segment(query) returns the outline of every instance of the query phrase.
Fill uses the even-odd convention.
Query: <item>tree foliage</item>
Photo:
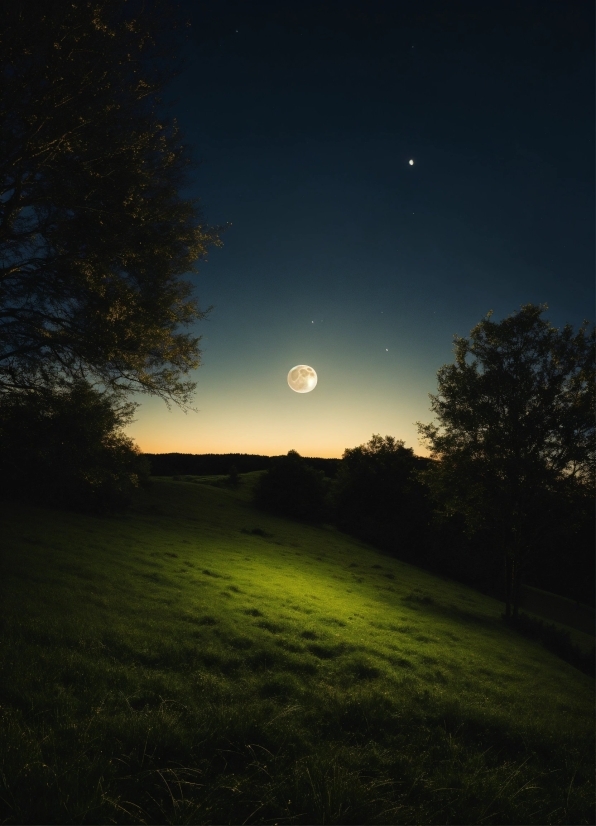
[[[149,464],[122,429],[130,420],[135,405],[119,405],[105,393],[99,393],[85,382],[79,381],[69,386],[50,389],[44,388],[20,394],[6,394],[0,398],[0,463],[2,467],[0,490],[4,495],[22,497],[41,504],[65,506],[94,511],[106,511],[126,505],[131,495],[148,478]]]
[[[286,516],[310,522],[320,521],[325,516],[327,487],[323,472],[310,467],[297,451],[291,450],[287,455],[273,458],[270,467],[260,478],[255,488],[255,503],[263,509]]]
[[[446,513],[462,512],[471,531],[487,528],[504,551],[506,561],[507,613],[517,610],[517,593],[523,572],[538,561],[552,531],[572,542],[574,524],[594,486],[595,437],[594,414],[594,331],[586,322],[576,333],[569,324],[559,331],[541,316],[547,307],[529,304],[500,322],[493,321],[490,313],[471,331],[469,339],[455,336],[455,364],[442,366],[438,372],[438,393],[431,396],[431,407],[439,422],[417,425],[436,460],[425,476]]]
[[[425,460],[415,456],[411,448],[406,448],[404,442],[393,437],[374,434],[367,444],[345,450],[333,493],[335,517],[339,527],[400,557],[414,559],[420,562],[427,541],[430,516],[430,505],[427,493],[418,476],[418,472],[425,464]]]
[[[24,0],[3,5],[0,19],[0,392],[48,387],[60,382],[91,378],[114,390],[147,392],[186,405],[195,386],[184,375],[200,363],[199,338],[183,330],[204,316],[192,294],[192,285],[183,278],[205,254],[209,244],[219,244],[219,229],[202,224],[196,201],[181,196],[180,188],[189,182],[189,156],[176,124],[161,107],[160,94],[171,74],[172,52],[161,32],[168,17],[154,3],[143,4],[128,0]]]

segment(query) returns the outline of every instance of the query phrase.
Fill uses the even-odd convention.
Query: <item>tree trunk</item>
[[[513,561],[510,555],[506,553],[505,561],[506,591],[506,617],[511,618],[511,603],[512,597],[513,575]]]
[[[521,577],[521,566],[518,560],[513,559],[512,562],[513,567],[512,578],[512,591],[513,613],[514,619],[518,617]]]

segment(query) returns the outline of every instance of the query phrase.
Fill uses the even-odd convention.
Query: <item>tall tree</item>
[[[192,284],[183,278],[212,244],[219,245],[219,230],[203,225],[196,201],[181,196],[181,187],[189,182],[190,158],[175,121],[165,114],[159,95],[174,72],[171,46],[177,35],[168,22],[167,4],[129,0],[25,0],[3,4],[0,20],[0,393],[45,387],[86,378],[119,392],[141,391],[187,405],[195,385],[184,377],[200,364],[199,337],[183,330],[205,316],[192,295]]]
[[[429,397],[439,423],[418,424],[419,431],[437,460],[427,472],[427,479],[446,510],[463,512],[470,528],[490,528],[504,551],[506,575],[506,615],[517,614],[520,579],[529,565],[539,559],[541,546],[555,519],[572,519],[574,501],[593,493],[595,460],[594,381],[595,337],[587,322],[575,333],[570,324],[559,330],[541,316],[547,307],[529,304],[500,322],[493,321],[490,313],[471,331],[469,339],[455,336],[455,364],[441,366],[438,372],[438,393]]]

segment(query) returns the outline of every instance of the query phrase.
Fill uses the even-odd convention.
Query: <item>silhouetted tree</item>
[[[257,506],[269,511],[294,518],[314,522],[319,521],[325,516],[327,486],[323,472],[311,468],[296,451],[292,450],[285,456],[272,458],[270,467],[260,478],[255,486],[254,495]]]
[[[438,372],[438,395],[431,395],[431,406],[439,423],[417,424],[435,459],[424,476],[447,513],[462,512],[470,530],[490,531],[504,552],[506,573],[506,615],[517,614],[519,587],[523,573],[539,559],[550,532],[556,528],[559,536],[569,531],[588,494],[593,496],[595,449],[594,396],[594,332],[586,321],[576,334],[569,324],[559,331],[541,316],[546,307],[529,304],[500,322],[491,321],[491,312],[471,331],[469,339],[455,336],[455,364],[442,366]],[[558,551],[562,562],[565,550],[562,546]]]
[[[6,495],[21,497],[41,504],[60,505],[86,510],[104,511],[122,507],[127,504],[133,491],[148,478],[149,464],[121,428],[130,421],[134,405],[117,405],[116,400],[96,391],[85,382],[80,381],[60,389],[41,389],[34,391],[6,394],[0,398],[0,491]]]
[[[406,448],[404,442],[391,436],[382,437],[375,434],[367,444],[345,450],[335,484],[333,496],[335,519],[340,528],[399,556],[420,562],[428,539],[428,529],[431,511],[427,492],[418,477],[418,470],[425,465],[425,460],[415,456],[412,449]]]
[[[33,389],[89,377],[115,390],[151,393],[186,405],[195,386],[183,377],[199,364],[198,337],[179,331],[205,316],[192,296],[192,285],[180,276],[194,270],[194,261],[203,257],[209,244],[219,244],[218,230],[202,224],[196,202],[180,195],[180,188],[188,183],[189,156],[174,120],[164,115],[158,95],[172,75],[174,27],[163,2],[135,3],[124,0],[22,0],[3,4],[0,19],[0,393],[17,389]]]

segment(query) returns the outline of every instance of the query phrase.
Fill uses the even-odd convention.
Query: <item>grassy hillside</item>
[[[533,642],[519,637],[500,623],[501,605],[463,586],[447,582],[383,555],[331,529],[304,526],[256,512],[248,502],[249,475],[238,491],[187,482],[157,481],[127,516],[99,518],[4,503],[0,507],[3,538],[0,565],[2,632],[0,651],[0,823],[224,823],[585,824],[594,823],[594,682]]]

